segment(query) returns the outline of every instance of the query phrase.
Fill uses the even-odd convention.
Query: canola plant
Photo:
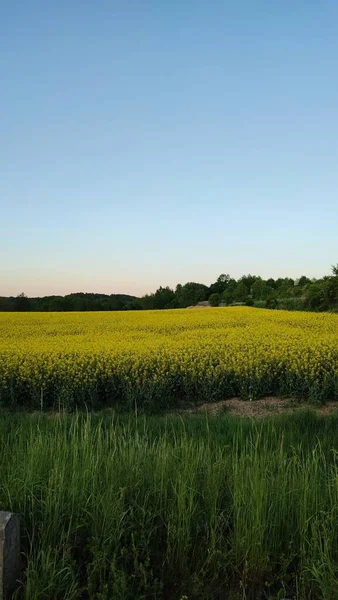
[[[315,402],[338,397],[338,315],[264,310],[245,307],[231,307],[189,310],[59,313],[0,313],[0,405],[5,406],[25,406],[29,408],[42,408],[73,409],[77,407],[98,408],[104,406],[118,406],[128,410],[142,408],[153,410],[177,406],[183,401],[210,401],[235,396],[250,399],[272,394],[311,400]]]

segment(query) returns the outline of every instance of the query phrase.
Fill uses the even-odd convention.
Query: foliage
[[[272,417],[255,422],[237,419],[224,414],[216,418],[201,416],[154,418],[117,417],[110,413],[103,415],[54,415],[0,414],[0,505],[20,515],[25,570],[15,600],[133,600],[186,598],[197,600],[292,598],[296,600],[329,600],[337,597],[338,579],[338,464],[337,459],[338,417],[320,418],[309,412],[288,416]]]
[[[208,296],[208,287],[203,284],[194,282],[189,282],[184,285],[178,284],[176,288],[175,294],[177,302],[177,306],[180,308],[184,308],[198,304],[198,302],[207,300]]]
[[[271,297],[267,299],[265,303],[265,308],[270,309],[276,309],[278,305],[278,303],[276,299],[272,297]]]
[[[251,295],[254,300],[266,300],[273,292],[272,288],[268,286],[268,285],[265,281],[260,278],[257,278],[255,282],[253,284],[251,288]]]
[[[237,283],[235,279],[229,279],[229,280],[226,287],[224,293],[223,291],[222,299],[225,303],[225,304],[229,305],[233,303],[235,299],[236,293]]]
[[[214,307],[219,306],[219,305],[221,301],[221,297],[220,293],[212,293],[209,298],[209,302],[210,306]]]
[[[175,299],[175,294],[173,290],[167,286],[167,287],[163,288],[163,287],[158,288],[154,295],[154,304],[153,308],[156,309],[163,309],[168,307]]]
[[[227,274],[221,274],[217,279],[215,283],[211,284],[210,289],[209,287],[210,294],[217,293],[221,295],[226,291],[227,285],[230,280],[230,276]]]
[[[235,301],[238,302],[246,302],[247,299],[249,295],[249,289],[247,286],[244,281],[240,281],[237,285],[235,290],[234,297]]]
[[[144,310],[183,308],[195,305],[215,294],[221,295],[221,303],[228,305],[239,303],[251,304],[252,299],[255,306],[260,307],[266,302],[271,307],[291,310],[338,311],[338,265],[332,267],[332,274],[319,280],[311,280],[303,274],[296,282],[293,278],[263,279],[255,275],[244,275],[237,281],[226,274],[222,274],[209,287],[201,283],[191,282],[177,285],[175,291],[168,286],[161,286],[153,293],[145,295],[141,298],[119,294],[112,295],[75,293],[65,296],[54,296],[39,298],[27,298],[24,293],[15,298],[0,297],[0,312],[20,311],[45,311],[49,312],[58,311],[97,311]]]
[[[25,312],[29,311],[30,307],[30,301],[27,296],[23,293],[20,293],[15,299],[14,297],[13,308],[14,310],[20,312]]]
[[[0,296],[0,311],[16,311],[49,312],[88,311],[111,311],[129,309],[134,309],[133,302],[138,300],[136,297],[123,294],[115,294],[109,295],[103,294],[81,293],[75,293],[64,296],[49,296],[38,298],[27,298],[25,294],[21,294],[15,298],[13,297],[5,298]]]

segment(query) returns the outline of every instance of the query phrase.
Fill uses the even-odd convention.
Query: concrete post
[[[0,600],[6,600],[15,587],[16,582],[20,572],[20,525],[18,517],[12,513],[0,511]]]

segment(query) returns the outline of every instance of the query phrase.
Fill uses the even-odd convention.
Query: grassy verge
[[[186,417],[141,417],[101,415],[50,416],[1,413],[0,421],[0,507],[20,513],[22,527],[22,541],[26,570],[16,597],[28,600],[57,599],[127,600],[154,599],[181,600],[290,598],[319,600],[336,598],[338,586],[338,465],[336,449],[338,445],[338,416],[320,417],[309,411],[296,414],[274,417],[256,422],[223,414],[215,419],[197,415]]]

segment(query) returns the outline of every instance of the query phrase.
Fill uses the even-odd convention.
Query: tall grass
[[[25,570],[15,598],[69,600],[81,599],[102,600],[180,599],[186,597],[190,600],[291,598],[316,600],[337,598],[338,580],[338,416],[321,418],[309,412],[254,422],[225,415],[217,418],[198,416],[161,418],[102,415],[47,415],[2,414],[0,420],[0,507],[18,513],[21,518]]]

